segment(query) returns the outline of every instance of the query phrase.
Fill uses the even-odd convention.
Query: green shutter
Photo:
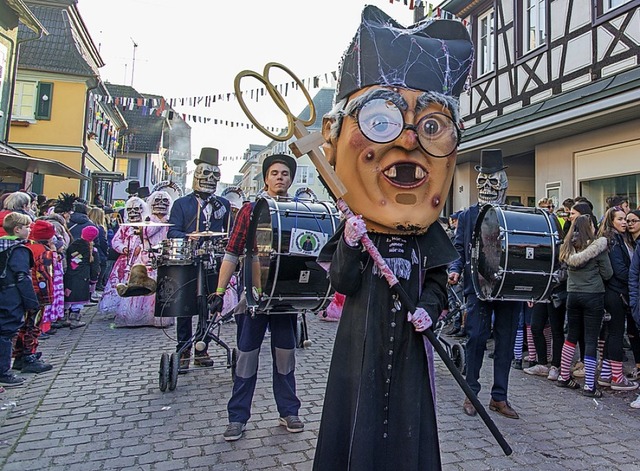
[[[50,120],[51,118],[52,103],[53,83],[39,82],[37,89],[37,97],[35,118],[41,120]]]

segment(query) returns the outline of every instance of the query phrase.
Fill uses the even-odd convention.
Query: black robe
[[[441,468],[437,426],[429,367],[425,346],[426,338],[407,321],[407,310],[394,305],[394,296],[385,279],[378,275],[372,260],[366,252],[348,246],[342,238],[342,225],[320,254],[318,261],[331,261],[330,276],[332,286],[346,298],[334,345],[313,469],[317,471],[433,470]],[[372,240],[395,273],[404,289],[417,306],[424,308],[435,321],[446,304],[447,265],[459,256],[444,231],[436,222],[424,235],[412,236],[371,235]]]

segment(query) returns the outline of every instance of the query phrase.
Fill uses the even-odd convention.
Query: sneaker
[[[18,357],[13,360],[12,369],[17,370],[22,370],[24,363],[23,357]]]
[[[611,387],[611,378],[598,377],[597,382],[599,386],[606,387]]]
[[[610,384],[612,390],[625,391],[635,390],[639,387],[638,383],[630,380],[623,376],[622,375],[619,381],[612,380]]]
[[[289,416],[285,417],[279,417],[279,424],[285,426],[288,431],[292,433],[302,432],[304,428],[304,424],[303,423],[298,416]]]
[[[640,409],[640,394],[635,400],[630,403],[630,407],[637,409]]]
[[[246,428],[246,424],[238,422],[230,422],[227,427],[224,433],[223,432],[223,437],[225,441],[235,441],[241,438]]]
[[[512,363],[512,368],[519,370],[521,370],[523,369],[522,360],[520,359],[514,359]]]
[[[640,379],[640,372],[638,367],[635,367],[626,375],[628,379],[635,380]]]
[[[557,381],[558,378],[560,373],[558,368],[554,366],[551,366],[548,374],[547,379],[551,381]]]
[[[0,385],[10,388],[11,387],[17,387],[22,386],[26,378],[16,376],[9,372],[6,373],[0,376]]]
[[[546,366],[541,364],[537,364],[535,365],[530,367],[523,370],[526,374],[532,375],[543,376],[548,376],[549,372],[549,368]]]
[[[22,373],[36,373],[36,374],[44,372],[49,371],[53,368],[51,364],[46,363],[42,360],[38,359],[33,356],[33,358],[24,357],[24,360],[22,369]],[[32,357],[31,355],[28,357]]]
[[[557,383],[556,383],[558,387],[573,389],[578,389],[580,388],[580,384],[579,384],[572,378],[571,377],[565,380],[562,376],[559,375],[557,379]]]
[[[601,398],[602,396],[602,391],[595,387],[592,390],[586,387],[582,389],[582,394],[587,397],[596,398]]]

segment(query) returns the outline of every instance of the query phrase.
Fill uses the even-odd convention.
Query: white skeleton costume
[[[160,327],[169,325],[173,322],[172,318],[154,318],[155,296],[138,296],[123,298],[119,296],[116,290],[116,284],[128,282],[131,267],[138,262],[150,266],[150,248],[161,241],[166,233],[166,227],[138,227],[121,225],[112,240],[112,248],[120,254],[113,267],[100,302],[99,308],[101,312],[115,314],[115,322],[117,326],[153,326]],[[137,197],[133,197],[126,201],[125,210],[125,223],[140,223],[154,219],[149,206],[143,199]],[[149,276],[155,279],[155,271],[149,270]]]

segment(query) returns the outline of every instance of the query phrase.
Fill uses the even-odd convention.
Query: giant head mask
[[[214,194],[221,176],[220,170],[218,166],[218,150],[214,148],[202,148],[200,157],[193,162],[196,164],[192,185],[194,191],[207,194]]]
[[[125,207],[125,222],[130,223],[142,222],[148,215],[148,207],[144,200],[138,197],[132,197],[127,200]]]
[[[501,149],[486,149],[481,151],[481,161],[479,165],[474,168],[479,172],[476,179],[476,184],[478,191],[478,201],[482,204],[492,203],[497,204],[503,204],[505,201],[508,181],[503,162],[502,153]]]
[[[149,205],[151,210],[151,214],[155,216],[160,219],[164,219],[169,215],[172,204],[172,199],[170,195],[167,191],[160,190],[154,192],[148,197],[147,201]]]
[[[472,64],[473,48],[467,30],[458,20],[427,20],[407,28],[401,26],[376,7],[368,6],[363,11],[361,24],[342,61],[334,109],[326,115],[323,123],[324,153],[349,192],[343,198],[354,212],[363,216],[370,231],[385,233],[423,233],[438,218],[448,194],[455,167],[457,145],[460,139],[460,127],[458,111],[458,96],[464,88]]]

